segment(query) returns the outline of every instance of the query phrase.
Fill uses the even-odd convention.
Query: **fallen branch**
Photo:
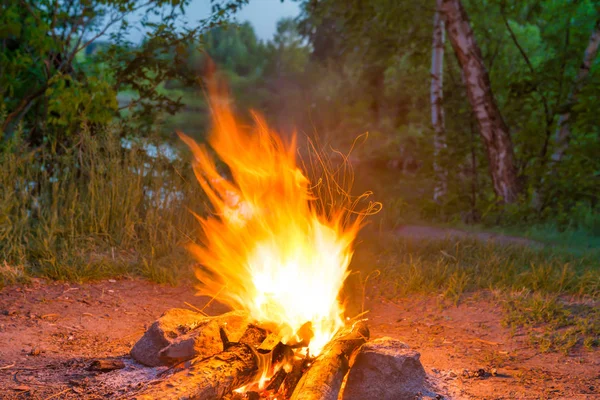
[[[88,368],[88,370],[92,371],[105,372],[109,372],[114,370],[121,369],[125,368],[125,365],[123,361],[118,359],[97,359],[92,362]]]
[[[302,377],[298,383],[291,397],[291,400],[337,400],[344,376],[348,373],[350,355],[369,339],[369,331],[365,321],[358,321],[351,325],[341,330],[336,336],[323,350],[320,356],[315,360],[310,368]]]

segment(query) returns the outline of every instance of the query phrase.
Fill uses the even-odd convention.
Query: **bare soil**
[[[187,308],[185,301],[214,315],[227,311],[226,307],[214,302],[205,308],[209,298],[196,296],[192,288],[177,288],[136,280],[104,281],[92,284],[73,284],[51,283],[35,280],[32,285],[6,287],[0,293],[0,398],[5,399],[118,399],[136,392],[158,376],[166,368],[144,369],[129,359],[128,352],[147,327],[167,309],[175,307]],[[535,399],[544,398],[587,399],[598,398],[600,387],[600,359],[598,351],[577,350],[574,354],[540,353],[530,346],[525,332],[517,332],[515,336],[500,324],[502,314],[499,306],[481,296],[474,296],[457,306],[442,305],[438,297],[407,298],[393,303],[377,298],[367,299],[372,337],[389,336],[400,339],[421,353],[421,359],[436,392],[448,398],[505,399]],[[122,358],[125,369],[105,373],[87,370],[94,359]],[[480,368],[487,373],[482,377],[473,377]]]

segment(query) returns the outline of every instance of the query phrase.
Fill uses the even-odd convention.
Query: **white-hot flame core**
[[[257,295],[253,298],[249,308],[251,315],[259,321],[270,321],[279,323],[284,342],[293,339],[298,329],[305,323],[310,321],[315,335],[310,342],[310,354],[318,354],[337,329],[343,325],[341,310],[337,299],[341,286],[347,276],[347,267],[351,256],[345,252],[347,245],[340,243],[336,231],[314,220],[313,225],[308,232],[290,227],[288,234],[268,241],[257,244],[248,261]]]

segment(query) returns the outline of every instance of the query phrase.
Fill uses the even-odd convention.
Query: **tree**
[[[268,94],[264,96],[263,105],[269,110],[278,129],[284,132],[289,132],[298,128],[298,121],[304,113],[302,111],[306,105],[305,88],[309,87],[307,68],[310,55],[309,48],[298,31],[296,22],[290,18],[278,20],[276,32],[272,40],[266,44],[266,62],[263,79],[265,88]]]
[[[236,26],[218,26],[208,31],[203,36],[201,42],[202,51],[206,53],[220,68],[235,73],[240,76],[251,76],[260,74],[265,63],[265,57],[264,46],[258,39],[252,26],[248,21]]]
[[[126,105],[135,120],[151,122],[158,112],[175,112],[183,105],[179,99],[173,99],[159,90],[159,85],[167,79],[177,78],[190,83],[195,81],[197,72],[180,68],[186,56],[185,44],[206,30],[222,23],[248,0],[211,0],[213,7],[212,15],[191,28],[182,25],[181,18],[190,0],[150,0],[143,2],[132,0],[1,0],[0,7],[0,106],[6,114],[0,128],[5,139],[10,138],[18,125],[22,124],[28,140],[35,145],[49,139],[55,141],[68,137],[81,123],[100,124],[113,120],[118,110],[116,96],[118,92],[128,90],[135,94],[133,100]],[[146,34],[143,44],[136,46],[127,39],[130,28],[129,17],[142,14],[140,25]],[[108,37],[110,44],[103,46],[101,50],[85,54],[88,47]]]
[[[300,33],[308,39],[313,49],[313,58],[321,62],[336,63],[341,70],[343,64],[354,61],[359,66],[363,91],[360,100],[369,106],[370,120],[376,129],[380,129],[388,111],[392,106],[386,95],[386,72],[402,57],[412,57],[422,59],[429,59],[428,47],[431,39],[431,33],[428,25],[423,25],[414,21],[421,21],[433,14],[421,1],[413,0],[398,1],[394,0],[312,0],[304,2],[299,22]],[[396,96],[400,103],[404,100]],[[406,110],[399,106],[402,112]]]
[[[488,73],[484,64],[480,49],[475,40],[468,16],[460,0],[442,0],[442,9],[449,38],[460,65],[464,74],[468,98],[477,121],[480,134],[485,144],[488,158],[490,173],[495,193],[506,203],[513,203],[517,201],[519,192],[519,187],[513,147],[509,130],[496,103],[492,90]]]
[[[435,134],[434,139],[434,168],[437,180],[436,186],[434,189],[434,201],[439,202],[447,195],[447,171],[441,163],[441,157],[447,147],[445,131],[445,118],[443,104],[443,67],[445,36],[445,31],[444,22],[440,12],[442,0],[436,0],[436,11],[434,16],[432,50],[431,73],[431,119]]]
[[[266,73],[270,76],[278,77],[299,75],[305,70],[309,55],[308,49],[298,31],[296,22],[290,18],[285,18],[278,21],[277,26],[276,33],[272,41],[268,43],[266,56],[268,60],[266,69]]]
[[[571,116],[571,109],[573,105],[577,101],[579,93],[585,83],[597,54],[600,46],[600,19],[598,19],[591,33],[588,44],[585,50],[583,60],[579,68],[578,73],[567,101],[567,109],[559,117],[555,138],[556,147],[552,158],[554,162],[559,162],[567,149],[571,134],[570,122]]]

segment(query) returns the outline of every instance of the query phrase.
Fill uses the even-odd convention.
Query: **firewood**
[[[220,399],[230,392],[255,380],[258,369],[260,355],[255,349],[266,337],[266,331],[251,325],[238,343],[228,343],[226,349],[222,352],[206,359],[191,361],[189,368],[174,373],[166,379],[151,387],[142,394],[133,397],[138,400],[162,399],[169,400],[181,399],[212,400]]]
[[[283,388],[284,398],[288,399],[291,397],[296,387],[308,365],[310,363],[310,359],[304,358],[305,359],[294,360],[292,368],[290,372],[286,374],[283,384]]]
[[[267,386],[266,390],[269,391],[277,392],[284,381],[287,375],[287,372],[282,368],[280,368],[271,379],[268,386]]]
[[[353,325],[343,328],[325,347],[320,356],[316,358],[309,370],[304,374],[298,383],[292,395],[290,400],[337,400],[344,377],[348,371],[349,367],[349,358],[352,353],[368,340],[369,336],[369,331],[365,322],[361,321],[357,321]]]

